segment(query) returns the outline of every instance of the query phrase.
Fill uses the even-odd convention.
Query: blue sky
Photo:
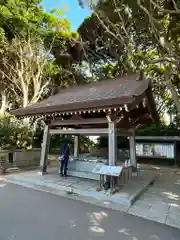
[[[78,0],[43,0],[43,4],[46,11],[48,11],[52,9],[53,8],[62,9],[63,7],[67,7],[67,9],[64,15],[65,16],[71,21],[71,24],[72,30],[76,30],[86,16],[90,15],[90,11],[88,8],[82,9],[78,4]]]

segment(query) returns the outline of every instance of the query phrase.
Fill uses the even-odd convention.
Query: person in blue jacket
[[[69,158],[69,147],[68,143],[63,143],[65,144],[62,144],[60,152],[61,159],[61,163],[60,172],[61,176],[67,176],[67,169]]]

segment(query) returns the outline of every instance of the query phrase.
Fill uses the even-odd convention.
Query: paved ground
[[[96,190],[97,183],[75,178],[73,177],[69,177],[66,179],[61,178],[56,174],[50,174],[43,176],[38,176],[36,171],[33,171],[20,174],[15,174],[7,175],[7,180],[10,179],[12,183],[16,183],[17,185],[21,185],[34,188],[56,194],[61,196],[66,194],[67,188],[70,193],[73,185],[75,190],[76,187],[77,194],[80,196],[75,198],[80,200],[109,208],[115,209],[148,219],[161,223],[169,225],[180,229],[180,175],[176,174],[172,171],[166,172],[160,172],[160,176],[155,182],[155,184],[147,189],[145,193],[130,208],[120,204],[119,197],[124,195],[124,199],[133,193],[131,190],[135,190],[137,186],[133,180],[129,189],[126,185],[125,191],[121,190],[120,195],[117,194],[116,202],[112,202],[112,197],[106,199],[99,195],[95,197],[94,194],[98,195],[97,194]],[[92,189],[94,189],[93,194],[90,194]]]
[[[175,227],[180,228],[180,175],[177,175],[172,172],[173,173],[166,174],[168,173],[161,174],[161,176],[156,180],[154,185],[147,190],[140,198],[128,211],[130,213],[134,215],[139,216],[156,221],[170,225]]]
[[[78,201],[72,200],[47,193],[17,186],[0,181],[0,239],[5,240],[57,240],[61,239],[70,240],[94,240],[99,239],[110,240],[145,240],[179,240],[180,230],[147,220],[143,219],[117,211],[109,210]]]
[[[125,186],[120,188],[116,193],[112,195],[110,191],[97,191],[97,188],[99,188],[99,181],[83,178],[74,177],[69,176],[66,178],[61,178],[57,173],[57,168],[48,168],[48,174],[43,176],[39,175],[37,170],[33,171],[29,171],[21,173],[16,173],[4,176],[6,180],[12,183],[16,183],[18,185],[22,185],[26,184],[27,187],[32,185],[37,186],[43,186],[54,189],[60,192],[64,191],[74,193],[75,195],[79,195],[83,197],[88,197],[93,198],[97,201],[102,201],[102,205],[104,201],[112,202],[114,204],[120,204],[127,208],[133,204],[134,200],[136,200],[139,195],[146,190],[150,183],[154,181],[157,178],[158,174],[151,171],[140,171],[139,177],[133,176],[131,180]]]

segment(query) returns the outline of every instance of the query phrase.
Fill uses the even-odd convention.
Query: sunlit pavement
[[[99,239],[112,240],[116,239],[127,240],[179,240],[180,230],[158,223],[117,211],[110,210],[85,203],[79,201],[73,200],[43,192],[14,185],[0,181],[0,239],[6,240],[58,240],[62,239],[67,240],[90,240]]]
[[[99,187],[99,182],[95,180],[88,179],[80,177],[69,176],[65,178],[60,177],[57,173],[57,168],[48,168],[48,174],[42,175],[38,174],[38,170],[31,171],[27,171],[22,173],[17,173],[6,175],[4,179],[10,183],[16,184],[21,186],[32,187],[36,189],[40,187],[43,192],[45,188],[49,188],[50,193],[55,192],[60,194],[58,195],[63,195],[69,193],[81,197],[81,199],[88,198],[96,202],[96,203],[104,206],[104,202],[107,203],[108,201],[108,207],[114,207],[114,204],[121,211],[128,210],[129,206],[131,206],[135,199],[137,199],[142,193],[146,191],[150,184],[156,180],[158,176],[158,174],[151,171],[141,171],[138,176],[133,176],[131,180],[127,183],[125,187],[118,192],[112,195],[110,193],[110,188],[108,192],[102,191],[96,191]]]
[[[106,200],[103,198],[107,196],[99,196],[96,190],[97,186],[98,186],[96,181],[88,181],[84,179],[72,177],[65,179],[59,177],[56,170],[51,169],[52,171],[51,173],[49,168],[49,173],[43,177],[37,174],[37,170],[33,171],[29,171],[22,173],[16,173],[5,176],[5,180],[11,183],[26,187],[35,189],[56,194],[56,195],[70,197],[66,195],[71,192],[71,198],[77,199],[86,202],[95,204],[99,206],[103,206],[107,208],[119,210],[122,212],[128,212],[129,214],[172,226],[180,229],[180,175],[176,174],[172,171],[166,172],[159,172],[159,176],[155,181],[154,185],[150,186],[131,207],[119,203],[120,202],[119,197],[122,196],[128,197],[128,193],[134,193],[130,190],[136,191],[138,186],[133,180],[131,188],[126,186],[126,192],[121,191],[117,197],[119,201],[118,203],[112,201],[111,196]],[[144,186],[144,179],[140,179],[142,180],[142,186]]]
[[[107,208],[119,210],[122,212],[127,212],[135,216],[141,217],[171,226],[180,229],[180,176],[179,172],[176,173],[172,171],[159,172],[159,176],[156,180],[154,184],[148,188],[133,205],[134,206],[128,207],[125,205],[113,202],[111,197],[105,200],[101,197],[101,199],[96,191],[96,184],[99,184],[95,181],[88,181],[79,178],[71,177],[66,178],[68,179],[59,178],[57,172],[52,169],[51,173],[49,168],[49,174],[44,176],[43,177],[37,174],[37,171],[29,171],[22,173],[16,173],[5,176],[5,180],[11,183],[47,192],[53,193],[60,196],[66,196],[67,198],[67,193],[72,192],[72,187],[74,194],[70,197],[86,202],[95,204],[99,206],[103,206]],[[127,197],[127,193],[131,193],[132,194],[131,189],[136,192],[136,186],[135,182],[131,182],[135,184],[130,187],[132,188],[126,188],[127,192],[125,192],[125,196]],[[123,196],[123,190],[119,194]],[[144,184],[144,179],[141,183]],[[148,172],[154,172],[154,170]]]
[[[177,175],[172,172],[170,173],[161,173],[161,176],[156,180],[154,185],[149,188],[140,198],[128,211],[131,214],[162,223],[164,223],[171,226],[176,227],[180,229],[180,175]]]

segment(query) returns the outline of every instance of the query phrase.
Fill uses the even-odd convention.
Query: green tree
[[[132,71],[137,72],[143,68],[145,74],[153,78],[154,88],[154,92],[160,101],[160,105],[164,102],[175,104],[178,114],[180,113],[179,94],[179,76],[179,29],[180,7],[180,1],[168,0],[138,0],[134,1],[130,0],[119,1],[115,0],[105,1],[101,0],[96,4],[92,16],[84,21],[78,30],[83,40],[86,44],[86,58],[96,66],[92,68],[99,77],[99,66],[100,68],[100,73],[104,75],[110,75],[114,76]]]
[[[7,40],[11,40],[15,37],[21,38],[27,37],[27,38],[31,37],[43,40],[45,46],[49,49],[49,45],[53,43],[52,52],[55,57],[60,65],[62,64],[58,60],[61,59],[60,56],[65,54],[75,44],[78,37],[77,32],[71,31],[70,22],[68,19],[63,16],[66,8],[60,10],[56,9],[52,9],[50,12],[46,12],[43,8],[41,0],[1,0],[0,11],[0,29],[1,39],[5,36]]]
[[[38,36],[44,37],[51,33],[53,33],[60,37],[64,36],[69,37],[71,36],[70,23],[67,18],[62,17],[63,12],[64,14],[64,9],[62,10],[53,9],[49,12],[44,11],[41,0],[1,0],[0,11],[0,22],[1,26],[4,30],[5,34],[9,40],[16,36],[24,36],[25,32],[27,35],[32,33],[33,34],[37,33]]]
[[[11,149],[26,148],[31,147],[33,138],[33,131],[26,126],[20,121],[13,117],[6,115],[1,115],[0,118],[0,148],[3,149]]]
[[[53,9],[49,12],[44,11],[40,0],[2,0],[0,7],[0,92],[1,106],[0,110],[2,114],[10,107],[25,107],[30,104],[35,103],[51,93],[51,89],[57,86],[65,87],[82,82],[86,82],[86,78],[79,65],[75,60],[73,56],[75,51],[78,39],[78,34],[71,31],[69,20],[63,16],[65,9],[59,10]]]
[[[41,42],[34,41],[29,38],[28,40],[15,38],[10,42],[5,42],[0,46],[1,51],[0,64],[0,76],[3,81],[5,86],[8,87],[8,92],[6,89],[7,95],[10,91],[14,96],[13,101],[13,105],[18,106],[25,107],[30,104],[35,103],[41,99],[46,93],[48,87],[51,81],[51,77],[56,74],[57,68],[50,54],[50,48],[49,51],[45,50]],[[2,88],[2,94],[5,92]]]

